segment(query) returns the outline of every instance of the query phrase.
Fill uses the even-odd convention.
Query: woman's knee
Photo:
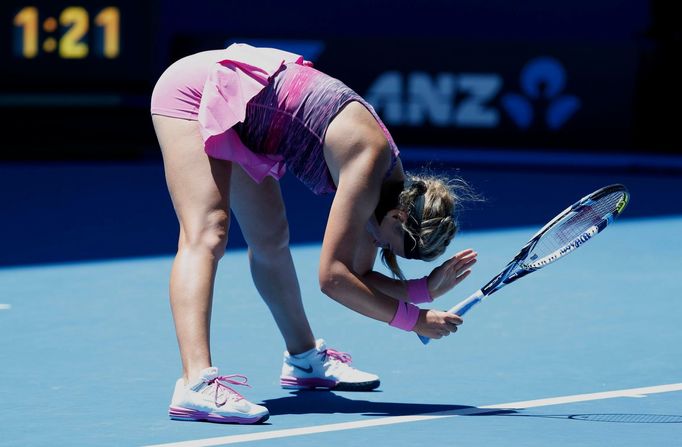
[[[219,259],[223,256],[227,244],[230,222],[230,217],[229,212],[222,210],[215,210],[191,222],[181,222],[180,242],[180,248],[185,249],[205,251],[217,259]]]

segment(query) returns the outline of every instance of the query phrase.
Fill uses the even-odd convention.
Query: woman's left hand
[[[430,296],[434,299],[446,293],[457,285],[471,273],[471,268],[476,261],[477,253],[471,249],[467,249],[457,253],[451,258],[432,271],[427,280]]]

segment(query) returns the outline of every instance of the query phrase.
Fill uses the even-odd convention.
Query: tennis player
[[[209,334],[213,288],[217,265],[226,248],[231,209],[235,213],[248,245],[248,257],[254,284],[271,311],[286,344],[280,382],[284,388],[304,389],[369,390],[379,387],[379,376],[352,368],[349,355],[327,347],[322,339],[315,339],[303,308],[300,290],[289,246],[289,229],[278,181],[287,168],[316,194],[335,193],[324,236],[319,267],[319,287],[328,296],[357,313],[433,339],[454,333],[462,322],[458,316],[437,310],[419,309],[415,304],[433,301],[466,278],[477,257],[473,250],[461,251],[421,279],[405,280],[395,257],[431,261],[443,253],[456,232],[455,210],[459,194],[453,183],[434,177],[409,176],[404,173],[395,142],[371,106],[343,83],[315,69],[300,56],[283,51],[236,44],[225,49],[199,53],[184,58],[171,65],[158,80],[152,96],[151,115],[163,156],[167,183],[180,226],[179,243],[170,278],[170,299],[184,372],[176,384],[169,411],[171,418],[247,424],[267,420],[268,409],[250,402],[233,388],[248,383],[244,375],[221,375],[211,360]],[[372,271],[378,247],[394,278]]]

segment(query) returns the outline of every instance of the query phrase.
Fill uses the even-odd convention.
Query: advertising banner
[[[573,148],[628,149],[632,144],[633,109],[637,55],[632,47],[601,44],[570,45],[512,42],[476,43],[436,40],[393,40],[327,41],[318,49],[316,67],[342,80],[366,98],[376,109],[401,144],[416,145]]]

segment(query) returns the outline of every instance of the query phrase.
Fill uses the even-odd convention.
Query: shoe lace
[[[220,407],[226,404],[231,395],[235,401],[239,401],[245,398],[240,393],[233,389],[230,385],[235,385],[251,387],[247,382],[248,382],[247,376],[236,374],[231,375],[218,376],[206,383],[210,386],[213,385],[215,390],[214,401],[216,406]],[[225,398],[221,401],[220,399],[221,395]]]
[[[342,352],[329,348],[325,352],[325,356],[330,359],[335,360],[350,366],[352,362],[352,358],[351,355],[345,352]]]

